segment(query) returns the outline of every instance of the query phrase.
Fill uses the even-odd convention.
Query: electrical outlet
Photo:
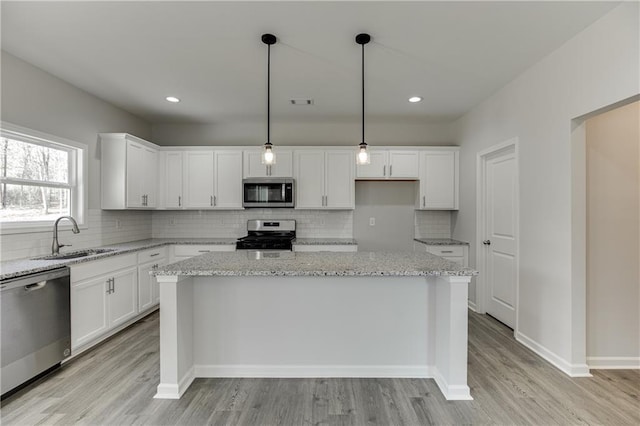
[[[122,223],[120,219],[116,219],[115,222],[115,228],[119,230],[120,229],[122,228]]]
[[[370,217],[369,220],[369,225],[371,226],[375,226],[375,217]]]
[[[174,217],[170,217],[169,220],[169,225],[174,226],[175,224],[175,219]]]

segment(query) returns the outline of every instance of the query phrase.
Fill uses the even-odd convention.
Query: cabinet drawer
[[[166,256],[166,247],[162,246],[164,247],[159,247],[142,251],[137,254],[138,265],[147,262],[163,260]]]
[[[447,258],[448,257],[464,257],[464,250],[462,246],[430,246],[426,246],[426,251],[433,254]]]
[[[177,257],[191,257],[200,255],[208,252],[221,251],[235,251],[235,245],[176,245],[174,248],[174,255]]]
[[[137,257],[135,253],[114,256],[101,260],[91,261],[77,265],[71,265],[71,282],[74,283],[93,277],[97,277],[104,274],[109,274],[122,269],[137,266]]]

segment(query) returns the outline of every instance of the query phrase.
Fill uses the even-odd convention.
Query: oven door
[[[248,208],[271,208],[275,207],[290,208],[294,207],[294,184],[293,179],[245,179],[243,182],[243,207]]]

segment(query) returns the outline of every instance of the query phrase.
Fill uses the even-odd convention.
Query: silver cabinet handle
[[[214,195],[213,198],[213,205],[216,206],[217,204],[217,196]]]
[[[214,204],[214,200],[213,202],[214,198],[213,196],[214,195],[210,196],[210,205],[213,206]]]
[[[154,257],[160,255],[160,253],[154,253],[150,255],[150,257]]]
[[[328,206],[328,197],[329,196],[325,195],[325,206]]]
[[[181,196],[178,196],[178,206],[181,206]]]
[[[207,253],[211,251],[212,250],[198,250],[198,252],[203,253]]]
[[[484,240],[483,243],[485,245],[491,245],[491,241],[487,239],[488,240]]]
[[[112,292],[113,293],[115,293],[116,289],[115,291],[115,278],[111,278]]]
[[[425,196],[421,197],[423,198],[423,207],[426,207],[426,198]]]
[[[453,251],[451,250],[441,250],[441,253],[453,253]]]
[[[392,165],[390,165],[389,170],[390,168],[390,172],[389,176],[392,176]]]
[[[383,176],[386,176],[386,165],[383,165]]]
[[[109,278],[106,282],[108,286],[106,292],[108,294],[112,293],[111,292],[111,278]]]

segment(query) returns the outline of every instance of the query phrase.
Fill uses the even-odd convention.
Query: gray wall
[[[358,242],[358,250],[363,251],[402,250],[413,250],[415,202],[416,181],[356,181],[356,205],[354,213],[354,237]],[[368,220],[375,217],[375,226],[370,226]]]
[[[151,127],[149,123],[94,96],[22,60],[2,50],[1,57],[1,84],[2,88],[1,105],[2,121],[83,143],[89,145],[89,208],[100,208],[100,169],[98,143],[98,132],[126,132],[145,139],[151,138]]]
[[[591,118],[586,123],[587,189],[587,358],[589,365],[603,366],[620,363],[620,358],[636,358],[636,366],[640,361],[640,271],[638,267],[640,260],[640,207],[639,203],[640,187],[639,176],[640,102],[636,102]]]
[[[261,119],[256,121],[247,120],[232,122],[222,122],[209,125],[199,124],[154,124],[152,128],[152,142],[162,145],[262,145],[266,136],[266,122]],[[351,120],[342,120],[281,122],[276,119],[272,120],[272,140],[275,145],[357,145],[361,139],[359,118],[355,117]],[[448,123],[427,123],[415,120],[399,119],[393,120],[370,117],[366,121],[367,142],[372,145],[456,145],[452,136],[452,126]]]

